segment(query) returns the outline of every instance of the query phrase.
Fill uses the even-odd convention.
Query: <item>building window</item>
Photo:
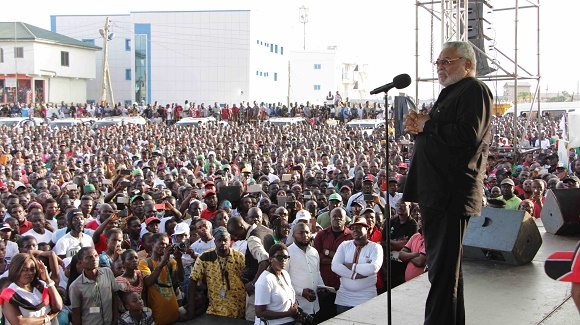
[[[82,42],[87,43],[93,45],[95,45],[94,39],[82,39]]]
[[[283,55],[284,55],[283,48],[282,46],[280,49],[280,54]]]
[[[273,44],[270,44],[270,52],[273,52],[274,50],[274,48]]]
[[[23,58],[24,56],[24,54],[23,47],[15,47],[14,50],[14,57],[17,58]]]
[[[125,49],[126,51],[130,51],[131,49],[131,39],[125,39]]]
[[[262,74],[264,73],[260,72],[260,76],[264,75]]]
[[[321,69],[321,64],[314,64],[314,69],[319,70]]]
[[[61,66],[70,66],[69,63],[69,52],[63,51],[61,51]]]
[[[125,80],[131,80],[131,69],[126,69],[125,74]]]
[[[263,42],[262,41],[258,42],[261,44],[259,45],[263,45]]]
[[[258,76],[259,75],[259,71],[256,71],[256,75]]]
[[[0,48],[0,63],[3,63],[4,61],[4,53],[2,48]]]
[[[260,43],[260,41],[258,39],[257,42],[258,46]]]
[[[264,75],[264,77],[268,77],[268,72],[265,72]]]
[[[320,90],[321,88],[321,86],[319,85],[314,85],[314,90]]]
[[[275,52],[277,55],[278,51],[278,45],[275,45]]]
[[[277,73],[274,73],[274,81],[277,81]]]

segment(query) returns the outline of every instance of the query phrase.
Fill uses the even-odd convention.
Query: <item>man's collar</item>
[[[246,241],[249,238],[252,231],[257,228],[257,224],[252,224],[248,229],[246,235]]]

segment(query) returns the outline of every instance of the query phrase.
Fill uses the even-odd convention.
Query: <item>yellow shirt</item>
[[[246,295],[244,285],[239,276],[240,272],[245,265],[245,256],[236,250],[230,249],[230,253],[227,258],[219,257],[216,252],[215,248],[202,253],[197,259],[190,275],[192,281],[201,281],[205,282],[208,288],[209,302],[209,306],[206,313],[216,315],[233,318],[245,318],[245,303]]]
[[[171,285],[171,281],[168,269],[170,266],[173,273],[177,272],[177,263],[172,257],[166,266],[162,270],[155,284],[147,288],[147,306],[152,309],[155,324],[160,325],[171,324],[177,321],[179,317],[179,307],[175,293]],[[138,270],[141,271],[144,278],[150,275],[152,272],[147,263],[147,259],[143,259],[139,261]],[[159,262],[151,260],[152,268],[156,268]],[[158,283],[169,286],[170,287],[159,286]]]

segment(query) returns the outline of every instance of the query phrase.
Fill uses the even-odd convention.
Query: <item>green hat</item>
[[[339,194],[335,193],[334,193],[330,195],[328,200],[330,201],[333,200],[337,200],[341,202],[342,202],[342,198]]]
[[[197,159],[204,159],[205,157],[204,156],[200,154],[201,155],[197,155],[196,158]]]
[[[86,193],[92,191],[96,191],[96,189],[94,185],[92,184],[88,184],[83,187],[83,193]]]
[[[347,226],[350,228],[355,225],[362,225],[368,228],[369,226],[367,222],[366,218],[362,217],[357,217],[354,222]]]
[[[137,195],[133,196],[130,200],[130,204],[131,204],[137,199],[144,201],[145,200],[143,196],[139,195]]]

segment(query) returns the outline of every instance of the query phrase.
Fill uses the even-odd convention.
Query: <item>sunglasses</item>
[[[280,262],[290,259],[290,256],[286,255],[275,255],[274,258],[275,258]]]

